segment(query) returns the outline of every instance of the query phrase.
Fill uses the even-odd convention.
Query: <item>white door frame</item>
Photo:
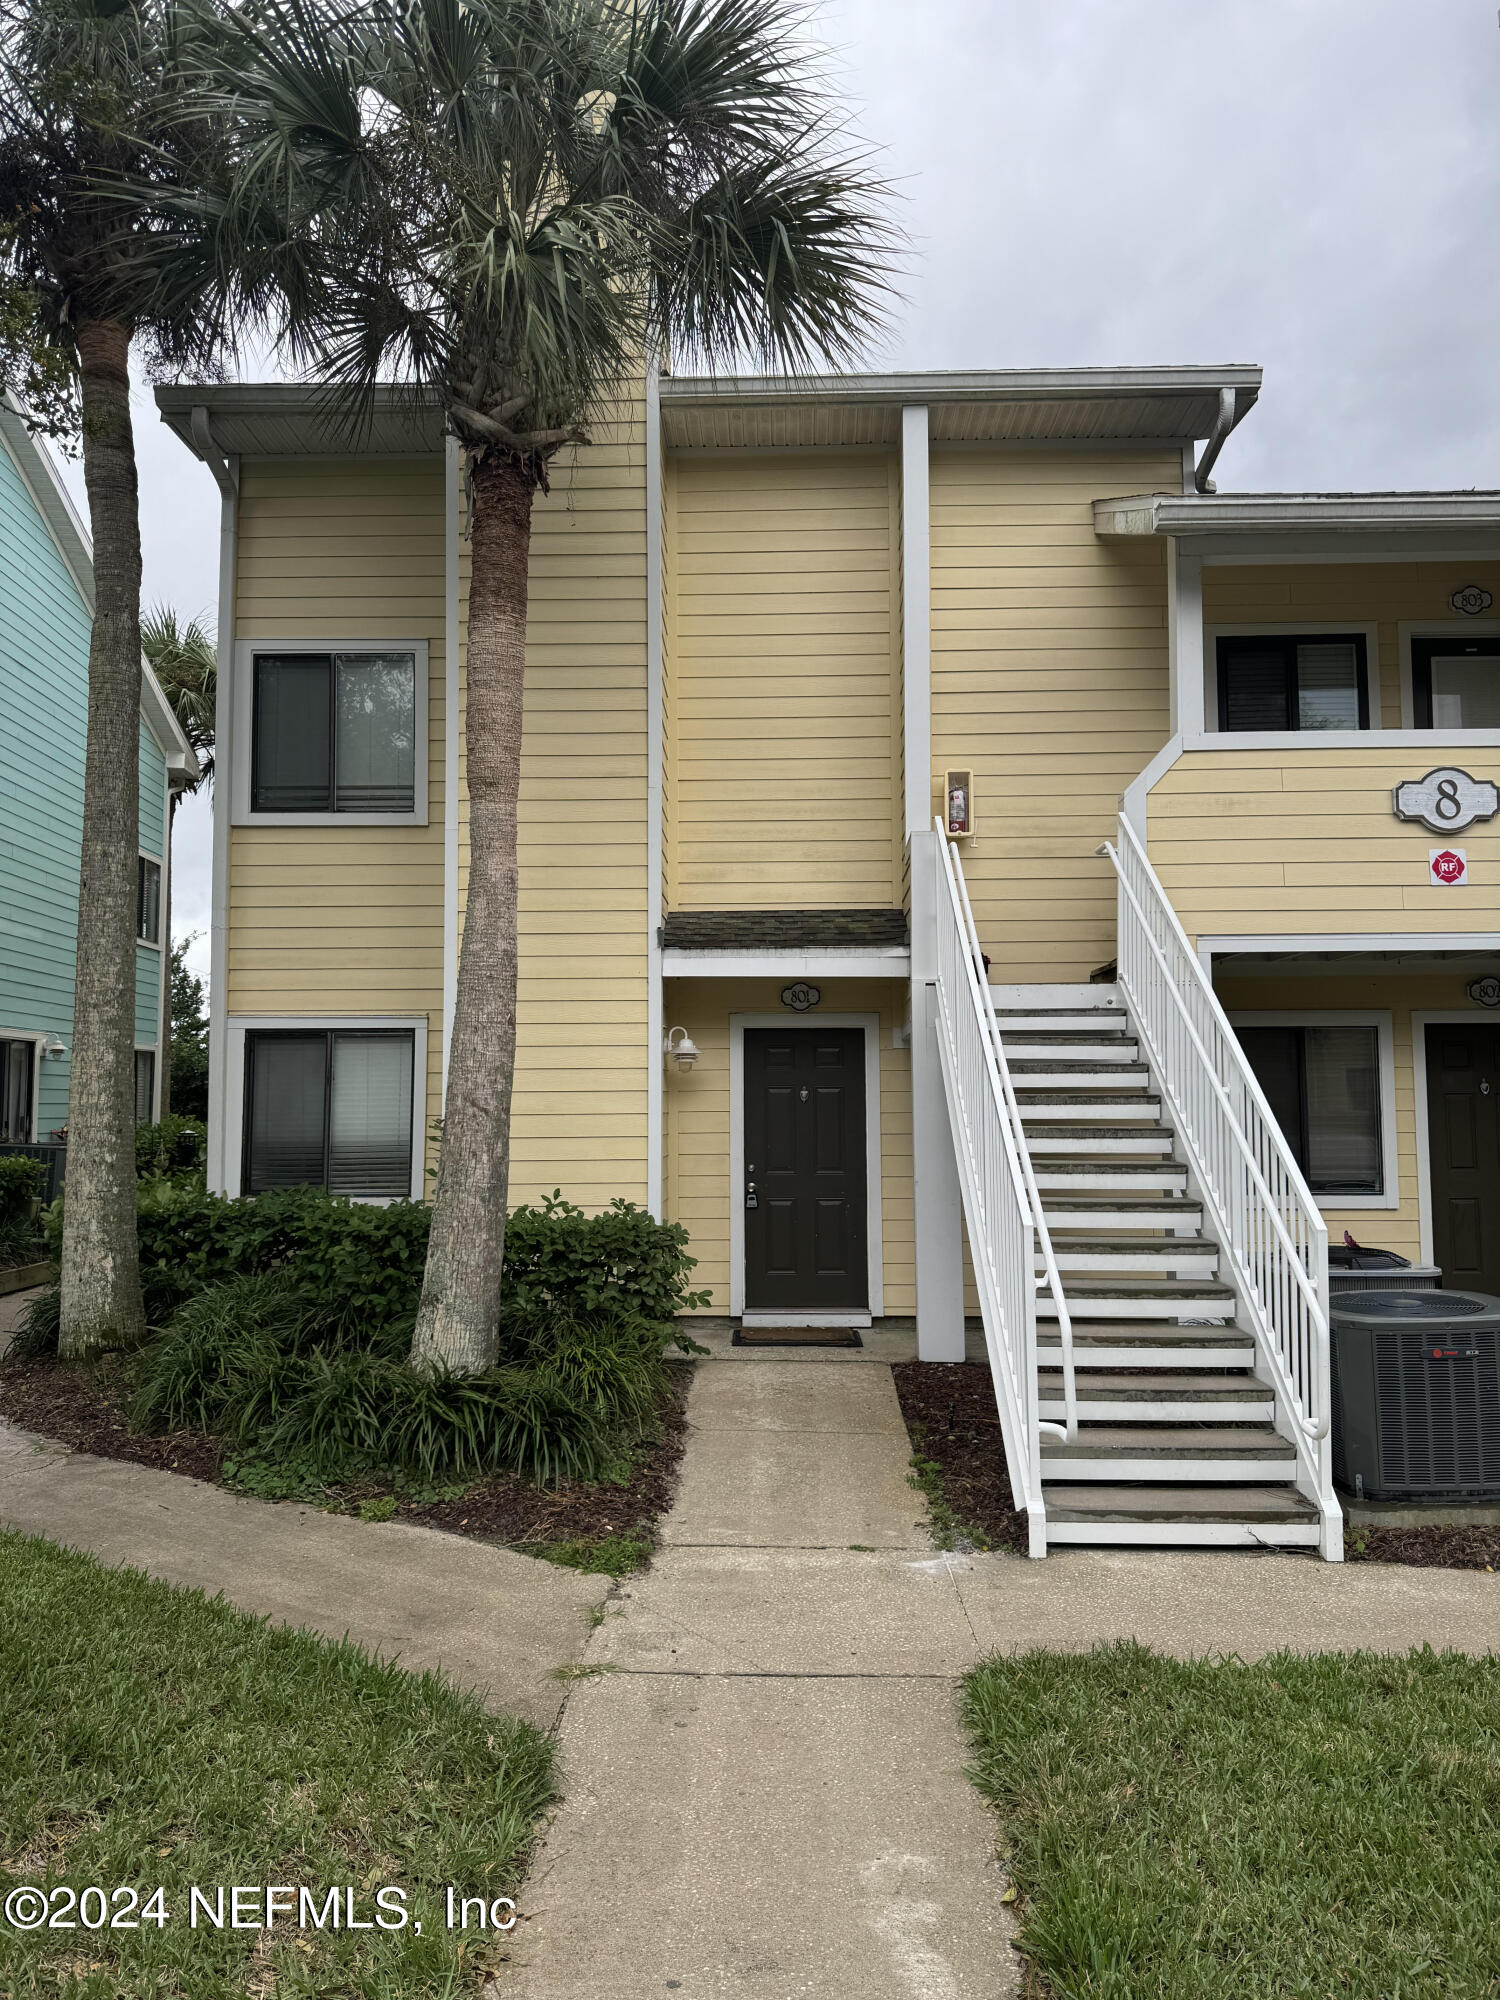
[[[818,1325],[864,1327],[884,1312],[883,1279],[880,1095],[880,1016],[876,1013],[818,1013],[815,1018],[790,1016],[786,1013],[750,1012],[730,1014],[730,1174],[730,1316],[745,1318],[744,1141],[744,1029],[858,1029],[863,1031],[865,1060],[865,1126],[867,1209],[868,1307],[841,1313],[757,1313],[749,1316],[751,1325]]]
[[[1435,1262],[1429,1126],[1429,1104],[1426,1056],[1426,1030],[1429,1025],[1455,1025],[1470,1024],[1500,1026],[1500,1014],[1473,1006],[1462,1010],[1412,1011],[1410,1018],[1411,1025],[1418,1191],[1420,1256],[1422,1262],[1429,1265]]]

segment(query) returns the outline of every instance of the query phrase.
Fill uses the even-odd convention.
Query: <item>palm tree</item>
[[[141,618],[141,635],[144,654],[195,756],[197,775],[171,792],[168,813],[167,849],[170,858],[175,815],[181,798],[212,785],[214,770],[215,710],[217,685],[217,653],[214,638],[200,619],[191,616],[184,623],[170,606],[158,605]],[[174,969],[164,997],[160,1087],[160,1102],[164,1117],[171,1109],[172,1047]],[[173,870],[168,865],[162,924],[170,961],[173,955],[171,908]]]
[[[560,450],[584,442],[653,353],[668,348],[716,363],[749,358],[785,369],[851,353],[880,318],[891,247],[881,184],[842,133],[787,0],[349,0],[264,0],[242,29],[232,107],[238,122],[237,199],[258,182],[267,203],[304,216],[305,259],[285,272],[302,313],[290,350],[329,383],[356,425],[383,378],[437,401],[466,461],[471,543],[466,722],[470,867],[431,1240],[412,1361],[476,1371],[495,1357],[506,1207],[517,966],[517,816],[531,512]]]

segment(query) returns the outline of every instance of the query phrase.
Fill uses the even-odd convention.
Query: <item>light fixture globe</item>
[[[674,1027],[668,1033],[664,1042],[664,1050],[680,1071],[686,1072],[692,1068],[698,1057],[698,1049],[684,1028]]]

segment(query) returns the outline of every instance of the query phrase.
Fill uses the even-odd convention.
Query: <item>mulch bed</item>
[[[892,1367],[903,1416],[918,1454],[938,1465],[942,1493],[961,1529],[974,1539],[1026,1553],[1026,1518],[1011,1506],[1001,1433],[988,1369],[972,1364],[947,1365],[911,1361]],[[1455,1526],[1420,1525],[1383,1527],[1348,1522],[1345,1532],[1346,1560],[1500,1572],[1500,1522]]]
[[[942,1493],[960,1528],[971,1540],[1026,1553],[1029,1544],[1026,1517],[1012,1506],[994,1390],[988,1370],[978,1366],[909,1362],[892,1366],[902,1413],[917,1453],[938,1465]]]
[[[655,1523],[671,1504],[685,1441],[685,1401],[692,1370],[674,1365],[668,1371],[669,1388],[661,1409],[657,1434],[637,1450],[628,1480],[621,1484],[567,1484],[543,1490],[518,1477],[499,1475],[476,1482],[459,1498],[428,1502],[397,1500],[397,1516],[415,1524],[507,1546],[600,1540],[615,1534],[652,1539]],[[132,1428],[128,1418],[134,1370],[128,1357],[108,1357],[85,1367],[65,1367],[53,1361],[0,1361],[0,1416],[15,1426],[88,1453],[215,1482],[232,1447],[221,1438],[193,1430],[154,1436]],[[356,1511],[361,1500],[390,1492],[389,1482],[372,1480],[324,1488],[325,1503],[338,1510]]]

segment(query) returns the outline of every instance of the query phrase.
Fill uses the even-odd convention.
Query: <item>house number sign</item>
[[[817,1005],[822,997],[819,987],[803,982],[797,982],[781,990],[781,1000],[785,1006],[799,1012],[807,1011]]]
[[[1493,781],[1477,780],[1461,769],[1445,767],[1428,772],[1422,779],[1403,782],[1393,792],[1394,812],[1399,819],[1421,823],[1440,834],[1460,831],[1476,821],[1493,817],[1500,808],[1500,793]]]

